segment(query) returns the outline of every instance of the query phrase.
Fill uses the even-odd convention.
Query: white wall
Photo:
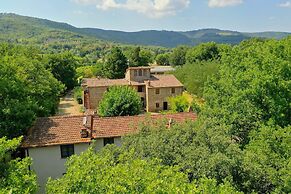
[[[61,158],[61,153],[60,144],[55,146],[40,147],[34,148],[30,148],[28,149],[28,153],[29,157],[31,157],[34,163],[30,166],[31,170],[35,171],[38,179],[38,183],[40,187],[38,194],[39,193],[44,193],[46,184],[48,179],[48,177],[52,177],[53,179],[61,177],[66,171],[65,166],[66,159]],[[89,143],[81,143],[79,144],[75,144],[74,146],[74,150],[75,154],[79,154],[87,150],[90,145]],[[104,143],[103,138],[99,138],[101,139],[96,139],[95,142],[96,150],[100,150],[103,146],[104,148]],[[117,146],[121,146],[121,137],[116,137],[115,139],[114,137],[114,142]]]
[[[65,171],[65,165],[66,159],[62,158],[61,157],[61,153],[60,146],[59,145],[55,146],[40,147],[34,148],[29,148],[28,153],[31,158],[32,158],[33,162],[30,169],[35,171],[38,179],[38,183],[40,187],[40,189],[39,193],[44,193],[45,185],[48,179],[48,177],[57,178],[61,177]],[[74,147],[75,154],[79,154],[84,151],[89,147],[89,143],[84,143],[80,144],[75,144]]]

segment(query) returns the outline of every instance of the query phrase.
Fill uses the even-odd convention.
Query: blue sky
[[[78,27],[93,27],[97,28],[130,31],[147,30],[151,29],[158,30],[174,30],[179,31],[192,30],[204,28],[215,28],[248,32],[267,31],[284,31],[291,32],[291,0],[194,0],[0,0],[0,12],[10,12],[22,15],[38,17],[61,22],[65,22]]]

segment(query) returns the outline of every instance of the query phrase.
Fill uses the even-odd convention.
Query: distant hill
[[[150,30],[135,32],[127,32],[110,30],[106,30],[94,28],[77,28],[69,24],[51,21],[49,20],[11,14],[4,14],[0,14],[0,41],[25,42],[25,41],[37,43],[44,43],[56,41],[61,42],[72,41],[106,41],[139,45],[149,45],[167,47],[174,47],[178,45],[196,45],[200,43],[213,41],[219,43],[237,44],[243,40],[253,37],[270,38],[275,38],[279,39],[291,35],[291,33],[283,32],[269,32],[243,33],[234,31],[214,29],[205,29],[182,32],[176,31],[162,31]]]

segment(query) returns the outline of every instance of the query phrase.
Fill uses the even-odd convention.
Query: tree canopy
[[[59,100],[58,98],[64,87],[60,82],[56,80],[50,72],[46,70],[43,64],[43,58],[39,55],[39,51],[33,48],[29,48],[5,44],[1,44],[0,47],[0,120],[0,137],[6,136],[10,138],[24,134],[25,130],[30,126],[36,116],[47,116],[55,113]]]
[[[106,60],[104,65],[103,66],[102,71],[105,77],[112,79],[124,78],[126,69],[127,69],[128,65],[127,59],[120,49],[117,47],[115,47],[111,49],[110,53],[106,56]]]
[[[104,93],[102,100],[99,102],[98,113],[99,115],[104,116],[117,116],[132,115],[136,115],[140,113],[141,107],[141,100],[137,92],[132,88],[128,86],[112,86],[114,87],[110,87],[108,91]]]
[[[80,156],[75,156],[71,157],[67,164],[68,167],[67,172],[62,178],[55,180],[49,179],[47,186],[47,193],[78,193],[82,192],[89,193],[190,193],[199,193],[203,191],[214,193],[225,193],[223,192],[239,193],[227,182],[217,185],[215,180],[204,178],[199,180],[199,183],[189,183],[187,175],[179,171],[177,167],[173,167],[162,165],[160,164],[159,160],[153,159],[139,159],[134,156],[134,151],[128,152],[121,152],[120,149],[115,146],[108,146],[100,152],[95,153],[94,148],[92,147]]]
[[[186,62],[186,54],[189,48],[188,46],[181,46],[174,48],[171,54],[170,55],[170,64],[176,66],[180,66],[185,64]]]
[[[63,83],[66,87],[66,89],[70,90],[73,89],[76,84],[77,79],[76,74],[76,70],[78,63],[77,61],[71,53],[67,52],[59,54],[54,54],[50,56],[49,56],[46,68],[50,70],[56,79]]]
[[[37,189],[36,175],[28,168],[31,163],[31,158],[19,159],[13,159],[15,160],[10,159],[11,152],[16,150],[19,145],[21,141],[21,138],[11,139],[13,140],[8,140],[5,138],[0,138],[0,193],[7,193],[26,194],[35,193]]]

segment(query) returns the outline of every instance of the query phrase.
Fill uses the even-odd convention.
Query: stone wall
[[[175,93],[172,93],[172,87],[158,88],[152,88],[148,87],[146,88],[147,92],[146,91],[147,95],[146,99],[147,105],[147,112],[157,112],[163,110],[164,110],[164,102],[167,102],[168,110],[169,108],[168,97],[174,96],[181,95],[183,91],[183,87],[174,87],[175,89]],[[156,90],[158,89],[159,90],[159,94],[156,94]],[[157,106],[157,102],[159,106],[158,108]]]

